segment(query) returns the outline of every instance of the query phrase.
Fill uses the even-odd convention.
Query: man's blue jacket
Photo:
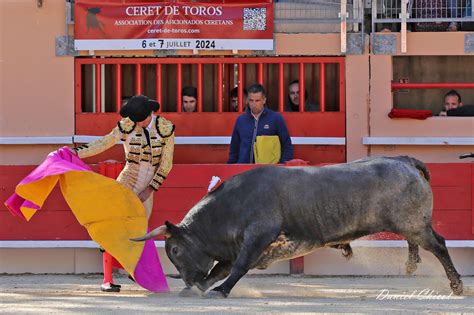
[[[279,163],[283,163],[289,160],[293,159],[293,149],[291,141],[285,121],[281,115],[265,107],[258,120],[257,121],[251,113],[249,108],[241,115],[238,117],[234,127],[230,146],[230,150],[228,163],[254,163],[253,149],[253,145],[257,136],[266,135],[278,135],[281,146],[281,157]]]

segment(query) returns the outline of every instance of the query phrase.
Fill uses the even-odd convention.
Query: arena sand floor
[[[172,292],[165,294],[152,294],[134,284],[123,275],[119,275],[116,282],[122,284],[122,291],[118,293],[103,293],[99,291],[101,276],[97,274],[79,275],[6,275],[0,275],[0,313],[15,314],[137,314],[224,313],[228,314],[323,313],[385,313],[390,314],[425,313],[474,313],[474,277],[464,277],[465,296],[452,296],[446,277],[322,277],[275,275],[270,276],[258,275],[248,275],[239,282],[227,299],[207,299],[199,296],[191,297],[180,297],[179,292],[184,286],[182,280],[168,278]]]

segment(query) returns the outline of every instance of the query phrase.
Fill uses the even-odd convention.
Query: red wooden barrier
[[[106,160],[108,161],[100,162],[99,165],[99,174],[115,179],[117,178],[123,168],[123,164],[117,161],[113,160]]]
[[[428,164],[432,177],[431,183],[434,194],[434,201],[433,224],[436,230],[447,239],[456,240],[474,240],[474,164]],[[207,187],[212,176],[216,175],[224,179],[254,167],[254,165],[219,165],[175,165],[163,186],[155,195],[155,203],[150,223],[151,227],[161,225],[166,219],[176,223],[180,221],[191,207],[207,193]],[[58,188],[55,188],[42,209],[27,223],[11,215],[5,207],[0,207],[0,240],[89,240],[88,234],[85,229],[80,226],[66,204]],[[34,166],[0,166],[0,200],[5,200],[12,194],[17,183],[30,172],[34,169]],[[393,235],[380,234],[370,239],[394,239]],[[118,168],[109,173],[115,177],[118,173]],[[94,165],[95,171],[99,171],[101,166]]]

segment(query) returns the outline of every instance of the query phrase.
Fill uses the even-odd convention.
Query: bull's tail
[[[393,159],[399,160],[412,166],[419,170],[420,174],[428,181],[430,180],[430,175],[429,171],[426,166],[423,162],[419,160],[409,156],[399,156],[397,157],[393,157]]]

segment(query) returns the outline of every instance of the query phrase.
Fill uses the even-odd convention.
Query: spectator
[[[182,107],[184,112],[194,112],[196,111],[197,101],[197,90],[195,87],[191,86],[187,86],[182,89]]]
[[[293,80],[288,86],[288,102],[285,107],[285,111],[288,112],[299,112],[300,97],[299,84],[299,80]],[[307,97],[308,94],[305,88],[305,109],[304,107],[305,112],[310,112],[319,111],[319,105],[310,103]]]
[[[444,110],[439,113],[439,116],[447,116],[447,111],[452,110],[462,106],[462,100],[460,94],[455,90],[450,90],[449,92],[445,94],[444,99]]]
[[[265,106],[266,100],[266,92],[263,86],[259,84],[254,84],[248,88],[248,105],[246,111],[238,117],[233,130],[230,147],[228,163],[255,163],[254,149],[258,137],[263,136],[277,136],[280,146],[279,159],[278,163],[283,163],[289,160],[293,159],[293,148],[286,124],[282,116],[278,113],[272,111]]]
[[[457,108],[448,110],[447,112],[447,116],[455,116],[474,117],[474,105],[464,105]]]
[[[229,96],[230,104],[230,110],[233,112],[238,112],[238,87],[234,87],[230,92]],[[248,94],[246,89],[244,87],[243,92],[244,97],[243,106],[243,110],[244,112],[248,102]]]

